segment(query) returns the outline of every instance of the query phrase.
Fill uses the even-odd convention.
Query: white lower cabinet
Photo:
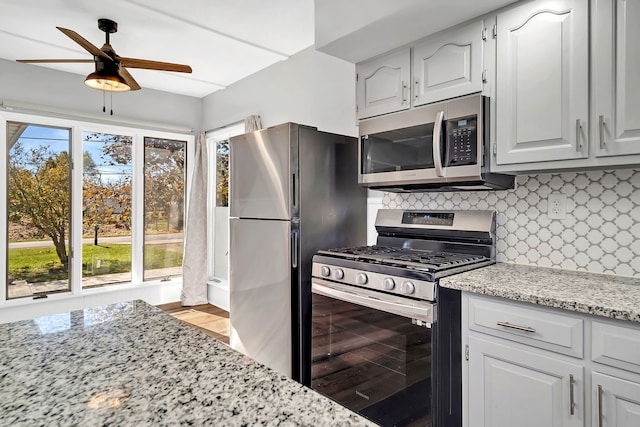
[[[584,406],[582,400],[584,385],[584,376],[582,366],[552,357],[542,350],[518,348],[499,339],[471,336],[469,340],[469,351],[468,426],[473,427],[535,427],[546,426],[551,427],[584,426],[583,418]]]
[[[640,383],[596,372],[592,372],[592,427],[636,427],[640,426]],[[621,370],[620,375],[626,375]]]
[[[463,346],[466,350],[463,362],[463,427],[556,427],[560,426],[611,427],[640,427],[640,324],[615,320],[499,298],[467,293],[463,293],[462,304]]]

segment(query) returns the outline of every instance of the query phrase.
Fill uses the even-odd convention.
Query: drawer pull
[[[534,328],[526,326],[522,326],[513,324],[506,322],[501,321],[497,321],[496,324],[503,327],[512,329],[524,332],[533,333],[537,332]]]

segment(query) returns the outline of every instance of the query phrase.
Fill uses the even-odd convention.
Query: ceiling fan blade
[[[120,76],[124,79],[131,90],[140,90],[141,88],[140,86],[129,72],[121,65],[120,69],[119,70]]]
[[[16,62],[27,63],[94,63],[94,60],[90,59],[31,59],[29,60],[16,60]]]
[[[191,73],[192,71],[191,67],[187,65],[155,61],[132,58],[125,58],[117,56],[114,58],[121,63],[121,66],[132,68],[169,71],[178,72]]]
[[[113,60],[112,58],[94,45],[74,31],[60,27],[55,27],[58,29],[94,56],[99,56],[105,59]]]

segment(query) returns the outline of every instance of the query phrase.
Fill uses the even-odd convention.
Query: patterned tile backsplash
[[[595,171],[517,176],[515,190],[492,192],[401,193],[384,193],[382,203],[384,208],[444,210],[466,209],[493,210],[497,212],[496,237],[497,261],[502,262],[550,267],[634,277],[640,277],[640,169],[623,169],[612,171]],[[549,219],[547,214],[548,198],[552,194],[566,195],[566,219]]]

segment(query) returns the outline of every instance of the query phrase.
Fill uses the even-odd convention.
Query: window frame
[[[208,282],[217,282],[228,286],[228,270],[226,278],[215,275],[215,247],[216,237],[215,233],[216,213],[216,202],[217,150],[217,143],[245,133],[245,128],[244,121],[232,123],[220,128],[210,131],[205,134],[205,142],[207,149],[208,170],[207,181],[208,196],[207,197],[207,249],[208,259],[207,272]],[[227,252],[228,254],[229,242],[227,238]]]
[[[63,301],[108,293],[125,295],[124,291],[147,288],[171,288],[172,292],[181,287],[182,277],[173,277],[169,283],[159,280],[142,281],[143,276],[144,210],[144,179],[140,179],[144,171],[144,137],[186,141],[185,208],[185,217],[190,191],[195,140],[193,134],[147,129],[143,126],[99,123],[84,118],[69,119],[15,112],[3,111],[0,115],[0,140],[4,149],[0,151],[0,175],[6,178],[8,157],[7,142],[7,121],[20,122],[41,126],[66,128],[70,129],[71,144],[70,151],[72,165],[71,178],[71,218],[69,250],[70,254],[70,291],[50,294],[45,299],[34,299],[30,297],[7,299],[7,285],[0,287],[0,309],[6,307],[44,304],[58,307]],[[132,155],[133,170],[132,197],[132,253],[131,282],[86,289],[82,289],[82,251],[77,249],[82,247],[82,189],[83,161],[82,138],[83,132],[96,132],[131,136],[133,140]],[[0,200],[4,207],[4,214],[0,216],[0,258],[0,277],[7,277],[8,247],[7,222],[7,189],[5,184],[0,186]],[[115,301],[122,299],[116,294],[106,300]],[[166,291],[159,289],[158,296]],[[71,306],[75,308],[77,304]]]

